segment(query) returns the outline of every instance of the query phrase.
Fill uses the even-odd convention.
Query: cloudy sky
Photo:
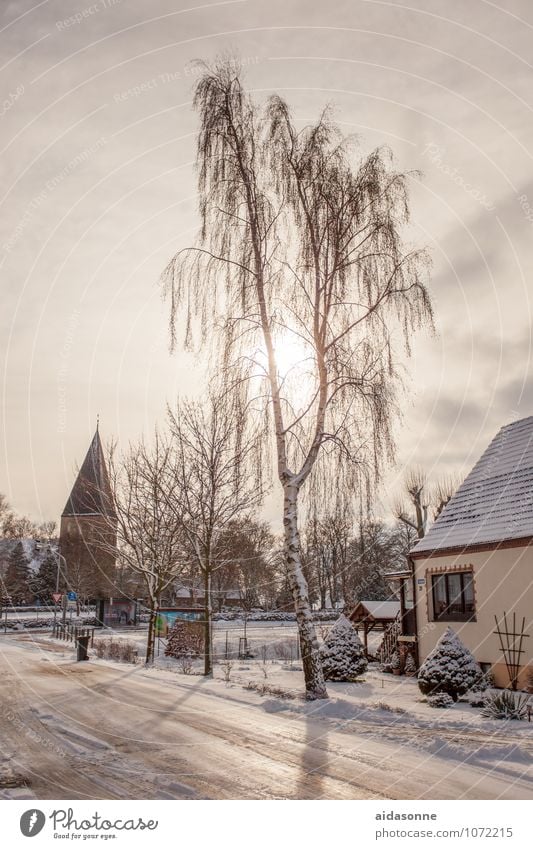
[[[197,225],[193,162],[196,120],[190,104],[193,81],[189,61],[232,49],[242,56],[248,86],[261,98],[276,90],[289,100],[299,121],[313,120],[325,103],[332,103],[344,132],[360,134],[363,152],[385,143],[393,148],[399,168],[422,170],[422,179],[412,184],[413,238],[428,246],[433,258],[432,283],[438,334],[416,340],[403,419],[397,426],[398,465],[389,478],[393,487],[406,464],[422,464],[433,474],[467,471],[500,425],[533,413],[530,298],[533,232],[533,7],[529,0],[409,0],[233,0],[215,3],[181,0],[2,0],[0,19],[1,116],[0,333],[2,396],[0,487],[19,511],[57,520],[100,414],[102,436],[128,440],[151,428],[176,394],[197,391],[197,366],[190,356],[167,353],[166,311],[157,286],[159,273],[175,250],[193,241]]]

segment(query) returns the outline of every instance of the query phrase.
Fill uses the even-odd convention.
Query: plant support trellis
[[[521,629],[517,632],[516,619],[516,612],[513,613],[513,621],[512,630],[510,630],[507,621],[507,615],[504,610],[503,619],[499,621],[495,614],[496,629],[495,633],[499,636],[501,650],[503,654],[509,677],[510,686],[513,691],[516,691],[518,687],[518,680],[520,669],[520,656],[524,653],[523,644],[524,639],[530,637],[525,632],[525,617],[523,617]],[[503,623],[504,628],[499,626]]]

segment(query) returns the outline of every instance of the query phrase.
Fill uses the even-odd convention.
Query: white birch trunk
[[[290,585],[293,596],[298,627],[303,665],[307,699],[315,699],[328,698],[319,653],[319,647],[313,622],[308,592],[308,586],[302,570],[300,541],[298,525],[298,488],[292,483],[284,485],[284,520],[285,556],[288,568]]]

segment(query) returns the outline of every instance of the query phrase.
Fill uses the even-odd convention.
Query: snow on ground
[[[234,698],[238,689],[240,701],[244,692],[263,693],[262,707],[266,711],[313,718],[341,728],[357,727],[358,732],[449,759],[481,764],[487,766],[494,762],[505,772],[521,775],[525,772],[533,778],[533,724],[527,722],[492,720],[483,717],[479,708],[473,708],[465,698],[446,710],[432,708],[420,692],[415,678],[381,673],[377,664],[372,664],[359,681],[352,683],[327,682],[329,700],[310,703],[304,701],[303,673],[297,650],[297,632],[295,623],[272,623],[252,622],[247,624],[247,641],[255,657],[247,660],[237,660],[238,638],[244,634],[243,623],[221,623],[216,623],[214,634],[215,665],[213,687],[225,687],[226,698]],[[180,675],[180,679],[193,680],[201,673],[201,661],[196,663],[193,675],[183,675],[179,661],[164,656],[164,642],[161,643],[154,667],[148,674],[156,675],[159,668]],[[136,641],[141,658],[145,648],[146,633],[139,631],[121,635]],[[369,635],[369,649],[374,651],[382,638],[380,632]],[[323,637],[331,622],[317,627],[319,636]],[[229,647],[226,661],[226,643]]]
[[[296,622],[248,622],[245,629],[244,622],[237,620],[232,622],[220,621],[214,623],[213,636],[213,644],[215,659],[220,662],[226,659],[234,661],[238,660],[239,639],[246,637],[248,647],[254,655],[256,660],[260,660],[265,653],[268,660],[276,659],[294,663],[300,660]],[[98,632],[98,636],[107,636],[134,641],[141,657],[146,651],[147,626],[136,629],[113,630],[107,629]],[[382,638],[381,631],[369,634],[368,645],[371,652],[376,652]],[[333,623],[330,621],[325,623],[316,623],[317,635],[320,643]],[[156,641],[156,664],[161,664],[164,659],[165,640]]]
[[[398,728],[416,722],[454,729],[482,729],[483,733],[501,735],[503,728],[512,729],[528,739],[533,739],[533,723],[513,721],[509,723],[483,718],[479,708],[472,708],[466,699],[458,702],[451,708],[442,710],[430,707],[418,687],[416,679],[379,672],[378,664],[370,664],[368,671],[355,683],[328,682],[329,702],[315,703],[313,710],[317,716],[338,719],[352,719],[363,712],[373,717],[378,709],[381,715],[387,714],[388,723]],[[238,639],[244,633],[242,623],[228,629],[226,623],[216,623],[214,631],[215,681],[225,682],[228,676],[230,686],[262,685],[282,691],[292,699],[290,704],[283,702],[285,710],[300,711],[301,707],[292,703],[304,693],[302,668],[297,646],[297,632],[295,623],[256,622],[247,624],[247,641],[255,657],[244,660],[237,659]],[[164,640],[156,648],[155,668],[183,675],[180,661],[164,656]],[[142,660],[146,646],[146,630],[140,629],[126,632],[113,632],[114,638],[134,641]],[[370,635],[369,646],[371,650],[378,645],[381,638],[379,634]],[[203,661],[197,660],[192,671],[192,677],[201,674]],[[226,631],[228,635],[228,659],[226,660]],[[323,628],[318,626],[319,636],[324,634]]]
[[[10,787],[0,788],[6,798],[33,790],[38,798],[482,798],[533,798],[533,724],[483,719],[479,710],[461,701],[448,710],[431,709],[420,694],[415,679],[382,674],[372,665],[358,683],[328,683],[329,700],[308,703],[304,700],[301,663],[276,657],[276,644],[297,637],[294,623],[248,623],[248,635],[257,651],[255,659],[224,661],[226,629],[237,643],[241,628],[218,622],[214,638],[219,658],[213,680],[181,672],[179,662],[160,656],[154,668],[92,659],[88,664],[75,664],[73,646],[55,641],[43,634],[6,637],[0,643],[0,664],[10,697],[2,717],[6,739],[3,768],[15,776]],[[147,632],[139,629],[115,635],[135,642],[142,651]],[[22,720],[18,732],[23,744],[14,746],[13,724]],[[268,646],[264,663],[260,647]],[[29,775],[27,788],[19,777]]]

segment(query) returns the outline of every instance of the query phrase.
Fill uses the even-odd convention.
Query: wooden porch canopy
[[[368,656],[368,633],[375,628],[384,631],[389,624],[396,620],[400,612],[400,601],[380,601],[362,600],[357,603],[349,614],[349,618],[356,628],[362,628],[365,652]]]

